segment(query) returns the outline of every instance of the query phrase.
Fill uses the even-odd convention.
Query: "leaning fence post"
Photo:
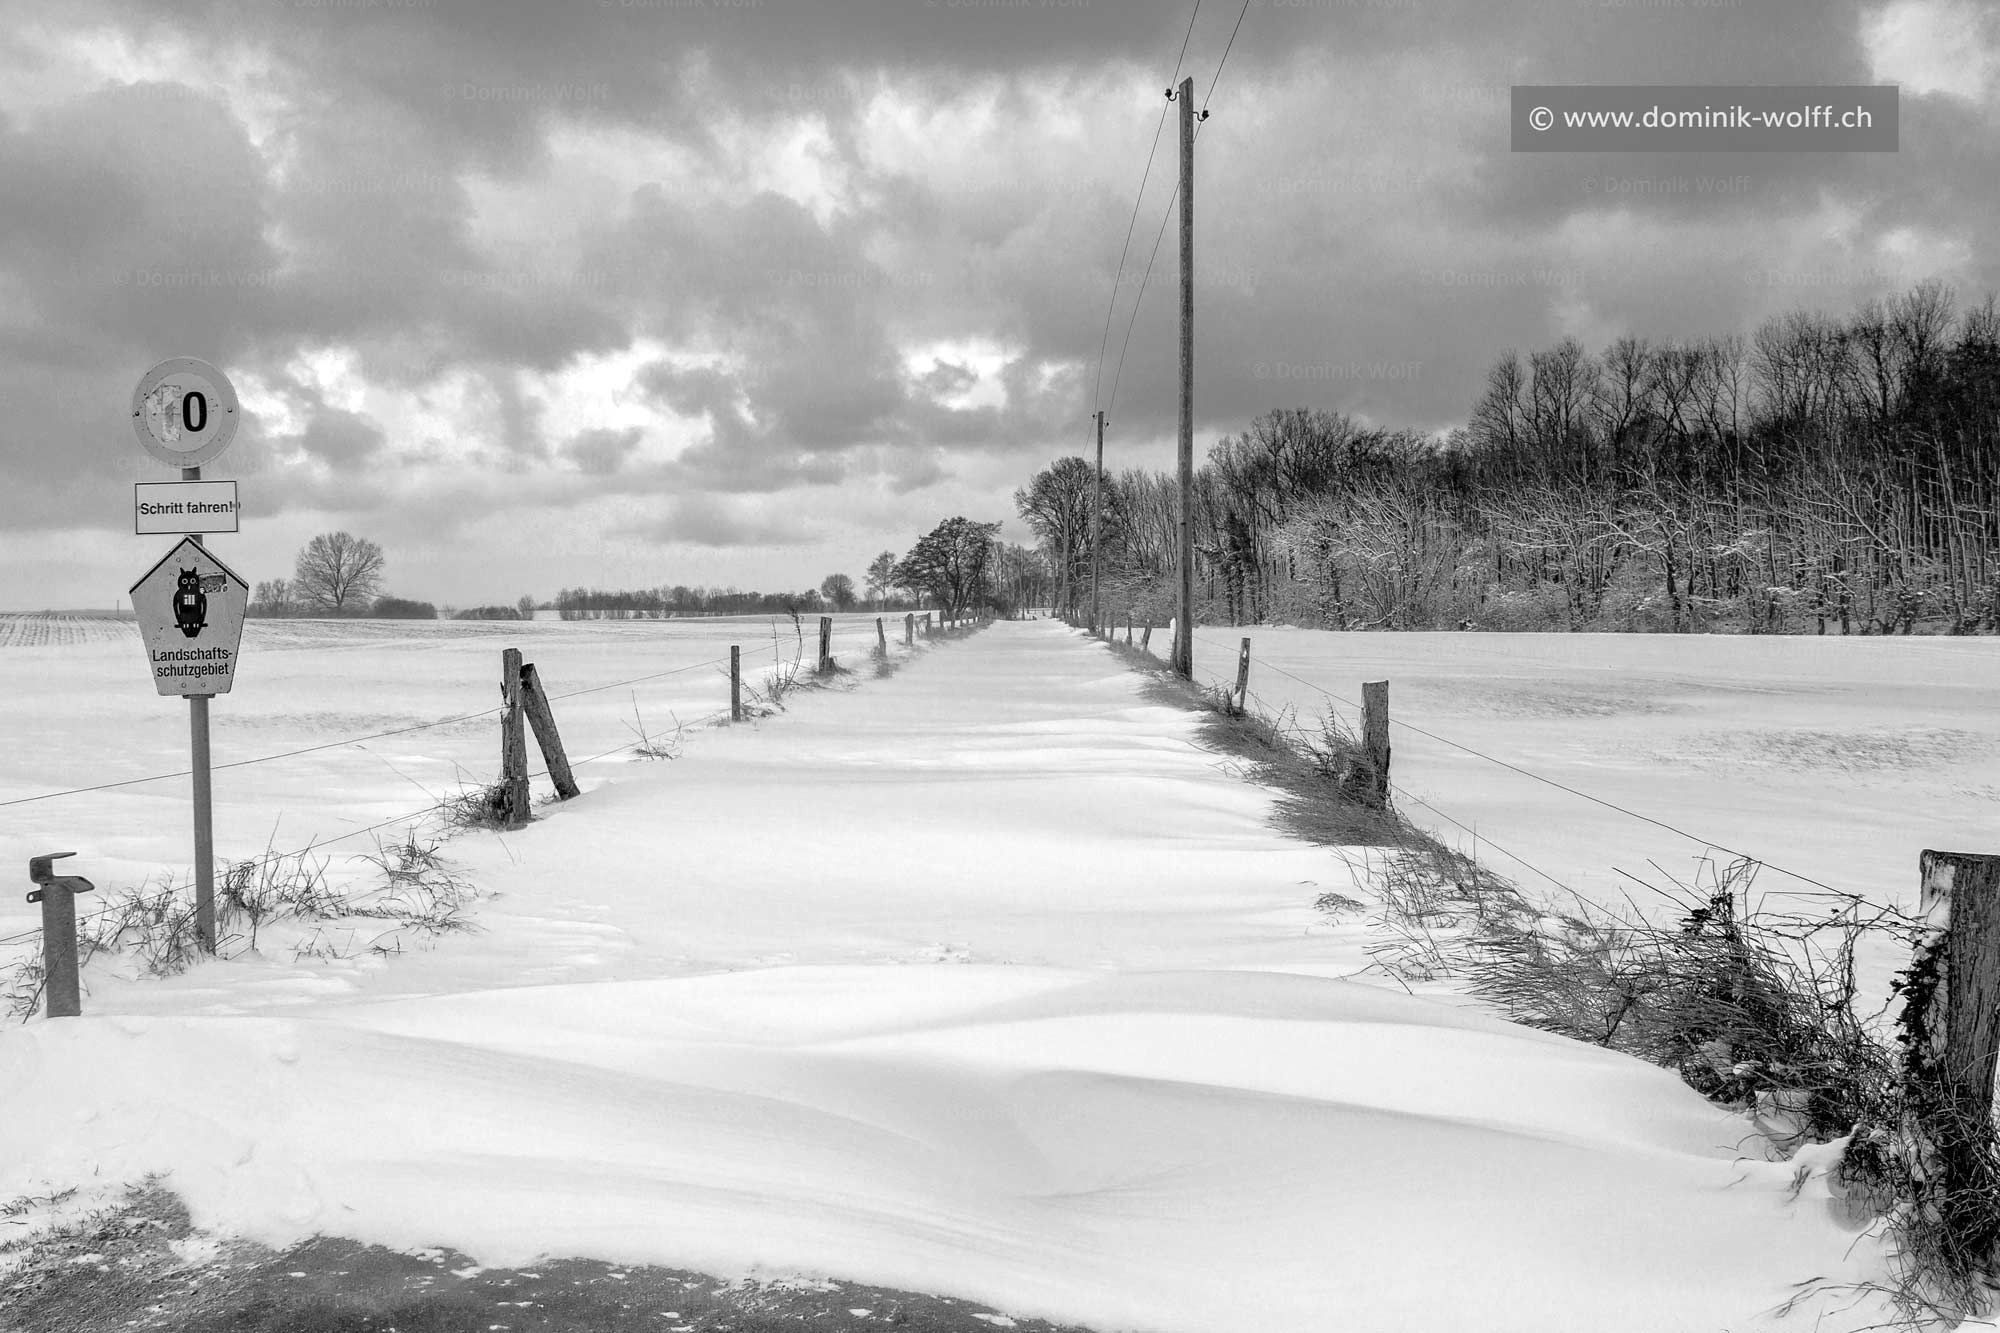
[[[1247,686],[1251,655],[1251,639],[1245,636],[1241,641],[1235,689],[1237,700],[1236,710],[1239,715],[1247,713]]]
[[[1386,803],[1389,785],[1391,750],[1389,738],[1389,681],[1383,680],[1363,683],[1363,742],[1370,767],[1369,781],[1372,798],[1376,804]]]
[[[928,638],[932,636],[932,612],[926,611],[923,618],[924,632],[925,637]]]
[[[878,617],[876,622],[878,634],[878,650],[882,655],[887,656],[887,642],[884,618]]]
[[[818,671],[823,674],[831,672],[833,665],[831,650],[832,626],[832,617],[822,616],[819,620],[819,651]]]
[[[729,657],[730,703],[732,721],[739,722],[743,720],[741,685],[740,645],[731,645]]]
[[[905,640],[906,646],[913,646],[915,641],[914,627],[915,623],[914,613],[906,613],[905,620]]]
[[[1907,972],[1898,981],[1905,1003],[1899,1022],[1905,1096],[1902,1149],[1916,1184],[1919,1208],[1943,1219],[1961,1218],[1986,1209],[1993,1183],[1989,1162],[1996,1055],[2000,1050],[2000,856],[1923,850],[1920,858],[1922,896],[1919,911],[1924,927]]]
[[[1141,651],[1149,651],[1149,643],[1152,626],[1149,624],[1143,628],[1140,645]]]
[[[561,799],[575,798],[579,792],[555,723],[549,701],[541,685],[536,667],[530,662],[521,667],[521,690],[524,707],[554,786]]]
[[[1131,645],[1133,641],[1132,633],[1133,629],[1132,618],[1128,615],[1125,636],[1125,642],[1127,646]]]
[[[503,649],[501,739],[501,772],[497,801],[497,811],[504,826],[515,827],[526,820],[529,808],[527,771],[521,690],[522,656],[520,649]]]
[[[93,890],[92,882],[78,876],[56,876],[52,862],[75,855],[66,851],[29,858],[29,879],[38,887],[26,896],[28,902],[42,905],[45,1013],[48,1018],[81,1016],[74,894]]]

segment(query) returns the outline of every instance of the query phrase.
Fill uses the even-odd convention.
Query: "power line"
[[[1174,205],[1177,201],[1181,186],[1177,181],[1162,222],[1136,297],[1132,314],[1121,349],[1120,359],[1114,377],[1111,394],[1106,403],[1107,410],[1114,405],[1117,385],[1122,375],[1122,368],[1129,346],[1130,339],[1143,298],[1145,287],[1168,225],[1172,219]],[[1213,94],[1248,9],[1250,0],[1245,0],[1212,79],[1208,95],[1204,97],[1200,112],[1195,118],[1195,134],[1197,139],[1208,114],[1208,102]],[[1163,125],[1166,113],[1163,107],[1161,124]],[[1157,131],[1154,145],[1157,146]],[[1100,377],[1101,373],[1101,352],[1100,357]]]
[[[1208,94],[1204,97],[1202,105],[1202,114],[1197,120],[1205,119],[1208,105],[1223,68],[1227,60],[1250,4],[1250,0],[1245,0],[1240,10],[1238,20],[1233,28],[1212,80]]]
[[[1102,384],[1101,376],[1102,365],[1115,309],[1116,295],[1121,284],[1125,261],[1147,183],[1168,112],[1164,103],[1161,112],[1134,204],[1127,232],[1114,275],[1114,284],[1107,302],[1107,311],[1093,391],[1093,401],[1097,403]],[[1170,83],[1178,79],[1201,1],[1196,1]]]
[[[1150,274],[1180,192],[1180,185],[1178,180],[1171,196],[1138,290],[1114,377],[1111,393],[1106,405],[1107,411],[1115,405],[1115,396],[1132,333]]]

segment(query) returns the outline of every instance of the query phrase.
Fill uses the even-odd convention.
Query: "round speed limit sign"
[[[141,378],[132,398],[132,424],[141,444],[156,460],[174,467],[197,467],[217,457],[233,439],[239,420],[237,397],[226,375],[205,361],[186,357],[164,360]]]

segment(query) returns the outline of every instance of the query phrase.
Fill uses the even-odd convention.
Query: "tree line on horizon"
[[[1748,340],[1732,335],[1679,342],[1623,336],[1593,355],[1574,339],[1496,360],[1467,425],[1442,437],[1364,425],[1336,411],[1273,409],[1214,445],[1193,479],[1197,619],[1236,624],[1278,621],[1338,628],[1892,633],[2000,631],[2000,317],[1993,296],[1961,313],[1949,288],[1929,281],[1887,301],[1865,301],[1846,319],[1799,309],[1768,320]],[[1103,614],[1161,623],[1174,614],[1180,498],[1176,477],[1137,469],[1105,474],[1100,515]],[[1068,456],[1041,470],[1014,498],[1050,570],[1056,604],[1072,615],[1088,611],[1092,465]]]
[[[866,605],[874,610],[936,609],[954,617],[989,608],[1008,612],[1046,599],[1048,580],[1038,552],[997,541],[1000,523],[979,523],[957,515],[939,523],[902,557],[887,549],[873,558],[866,571]],[[851,576],[835,572],[805,591],[773,593],[675,585],[636,589],[563,588],[546,604],[526,594],[512,604],[441,610],[445,619],[530,619],[544,605],[564,620],[643,619],[752,614],[800,614],[853,610],[864,601]],[[254,616],[361,616],[409,619],[440,619],[440,608],[431,603],[382,594],[387,560],[377,543],[342,532],[317,535],[298,555],[293,578],[258,582],[248,610]]]

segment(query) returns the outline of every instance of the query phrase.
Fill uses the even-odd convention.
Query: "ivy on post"
[[[1923,1247],[1947,1268],[1925,1275],[1951,1292],[1973,1291],[1995,1276],[1994,1256],[2000,1245],[2000,1214],[1993,1205],[2000,1190],[2000,1160],[1996,1160],[1993,1112],[1996,1054],[2000,1054],[2000,856],[1925,850],[1920,857],[1922,930],[1909,968],[1895,980],[1905,1002],[1898,1023],[1902,1055],[1903,1112],[1898,1148],[1914,1191],[1915,1225],[1926,1234],[1945,1238],[1944,1245]]]

